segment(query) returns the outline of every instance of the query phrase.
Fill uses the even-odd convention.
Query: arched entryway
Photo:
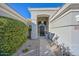
[[[37,18],[37,26],[38,32],[38,36],[46,36],[47,31],[48,32],[49,20],[49,16],[47,15],[38,15]]]

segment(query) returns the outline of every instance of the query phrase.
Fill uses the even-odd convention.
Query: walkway
[[[53,56],[54,55],[51,51],[49,45],[47,41],[48,40],[44,38],[40,38],[36,40],[28,40],[28,42],[26,42],[21,46],[23,47],[19,47],[21,48],[13,55],[18,56]],[[25,53],[21,52],[25,49],[28,48],[29,50],[29,51]]]

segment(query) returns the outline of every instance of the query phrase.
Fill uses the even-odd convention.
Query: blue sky
[[[9,6],[10,7],[20,14],[21,15],[26,18],[30,18],[31,16],[28,10],[29,6],[31,8],[50,8],[57,7],[61,7],[65,4],[63,3],[10,3],[8,4]]]

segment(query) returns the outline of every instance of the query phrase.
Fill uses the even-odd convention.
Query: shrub
[[[24,53],[28,52],[30,50],[26,48],[26,49],[23,50]]]
[[[6,55],[4,56],[9,55],[11,55],[16,52],[21,45],[27,40],[27,34],[28,28],[23,22],[16,20],[6,17],[0,16],[0,55]]]

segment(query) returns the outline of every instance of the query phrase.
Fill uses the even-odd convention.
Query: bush
[[[26,48],[26,49],[23,50],[23,53],[25,53],[29,51],[30,50]]]
[[[27,35],[28,27],[23,23],[17,20],[12,19],[7,17],[0,16],[0,55],[5,55],[3,56],[10,55],[11,55],[16,52],[21,45],[27,40]]]

